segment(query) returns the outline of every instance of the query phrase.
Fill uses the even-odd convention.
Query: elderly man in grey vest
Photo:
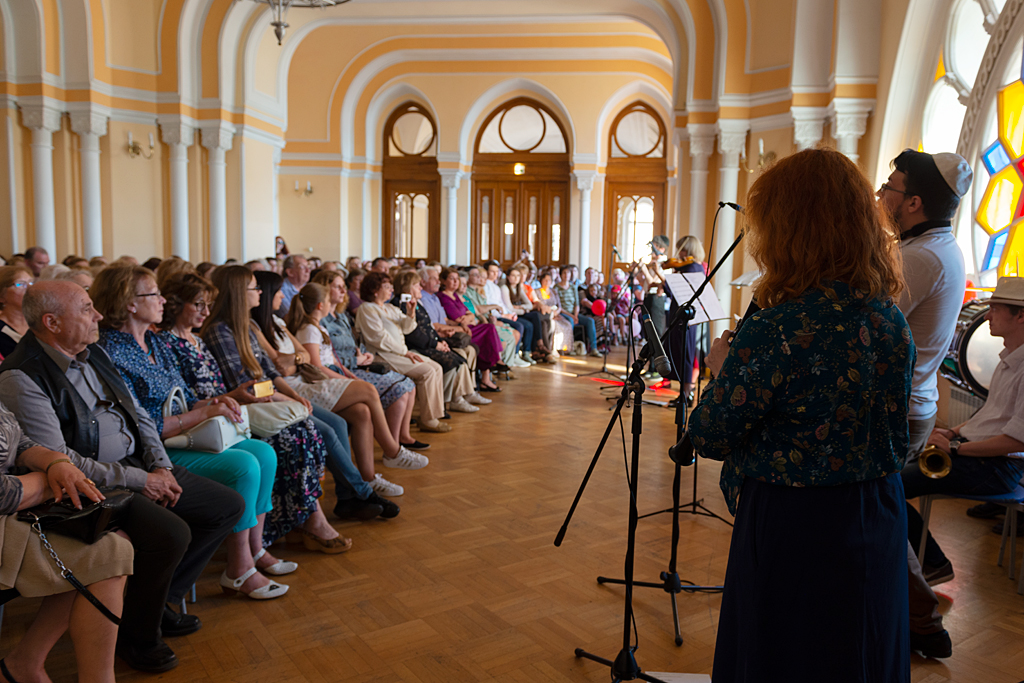
[[[185,635],[201,627],[196,616],[175,614],[165,603],[179,603],[243,512],[244,500],[231,489],[171,464],[151,417],[141,408],[103,350],[97,345],[99,316],[84,288],[68,280],[37,283],[25,296],[23,310],[30,330],[0,367],[0,401],[15,414],[26,435],[41,445],[66,454],[75,465],[100,485],[125,487],[141,494],[134,497],[131,520],[124,528],[135,546],[134,575],[128,579],[117,652],[132,667],[149,672],[167,671],[178,664],[175,654],[163,641],[162,636]]]

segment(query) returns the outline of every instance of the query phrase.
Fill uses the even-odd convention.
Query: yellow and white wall
[[[603,239],[603,178],[608,156],[608,128],[618,111],[637,99],[650,104],[670,130],[668,233],[704,235],[719,200],[740,202],[757,170],[759,144],[780,156],[819,143],[834,144],[875,175],[907,139],[899,134],[909,108],[903,100],[896,115],[886,116],[888,86],[909,21],[923,11],[917,0],[400,0],[389,2],[358,0],[324,11],[291,9],[282,46],[272,32],[268,7],[248,0],[0,0],[0,253],[9,254],[40,243],[59,258],[68,253],[148,256],[177,254],[195,260],[247,259],[272,254],[275,234],[283,235],[294,252],[311,250],[325,259],[380,252],[382,129],[389,114],[403,102],[416,101],[431,111],[438,125],[437,155],[445,193],[441,252],[447,262],[468,260],[473,142],[485,117],[505,100],[525,95],[547,104],[567,130],[574,174],[569,252],[576,263],[600,265]],[[723,212],[715,252],[725,251],[735,230],[735,214]],[[578,225],[584,200],[591,206],[588,225]],[[738,258],[725,279],[748,269]],[[309,196],[293,191],[296,181],[315,190]],[[144,154],[129,155],[129,133]]]

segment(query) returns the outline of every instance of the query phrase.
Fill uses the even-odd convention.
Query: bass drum
[[[983,399],[987,399],[992,378],[995,369],[1000,361],[999,354],[1003,347],[1002,339],[991,336],[989,327],[984,317],[990,307],[983,302],[970,301],[963,306],[956,325],[956,329],[948,355],[940,367],[940,374],[955,385]]]

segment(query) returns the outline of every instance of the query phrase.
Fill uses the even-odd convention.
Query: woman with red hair
[[[701,456],[723,461],[720,484],[735,519],[712,676],[715,683],[765,681],[881,681],[901,683],[910,681],[905,502],[900,473],[908,443],[908,403],[916,351],[905,319],[893,301],[903,287],[898,248],[866,178],[848,158],[833,150],[803,150],[771,167],[752,185],[746,201],[747,249],[764,273],[754,293],[760,309],[735,332],[715,340],[707,361],[715,377],[703,393],[688,425],[693,443]]]

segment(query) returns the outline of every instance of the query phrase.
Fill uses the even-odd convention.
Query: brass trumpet
[[[952,461],[951,456],[940,448],[934,445],[926,448],[920,453],[918,460],[920,471],[926,476],[933,479],[940,479],[948,475],[952,468]]]

